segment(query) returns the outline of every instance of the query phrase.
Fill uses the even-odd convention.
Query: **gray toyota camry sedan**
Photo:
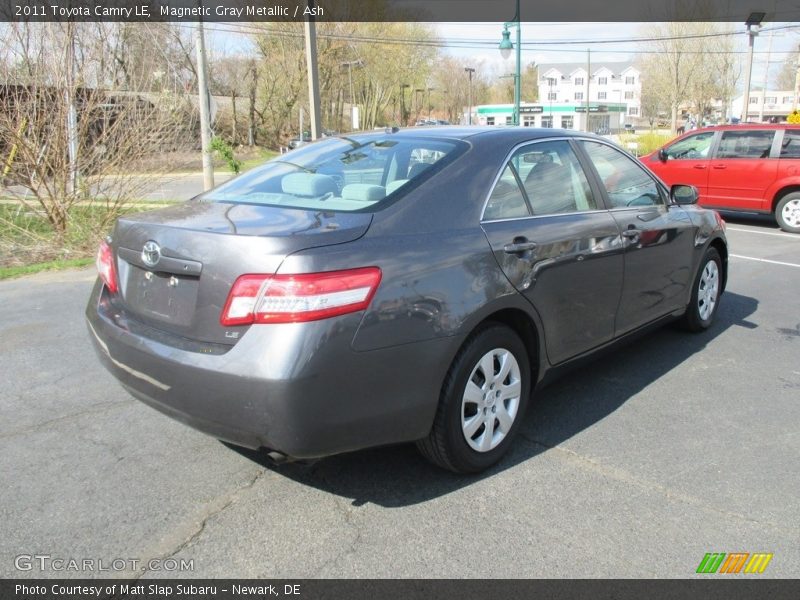
[[[457,472],[478,472],[499,460],[512,443],[532,394],[556,373],[610,344],[671,320],[680,320],[688,331],[702,331],[711,325],[726,283],[728,255],[722,219],[714,212],[698,207],[696,189],[678,184],[670,189],[632,157],[602,138],[576,132],[549,129],[448,127],[381,132],[325,139],[284,155],[184,204],[121,218],[97,254],[99,276],[87,308],[88,327],[100,359],[134,397],[176,419],[233,444],[260,449],[279,459],[309,459],[385,444],[416,442],[423,454],[438,465]]]

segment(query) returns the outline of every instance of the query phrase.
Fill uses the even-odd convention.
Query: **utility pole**
[[[211,131],[209,97],[207,83],[206,51],[204,37],[203,22],[199,19],[196,30],[196,41],[198,84],[198,89],[200,112],[203,174],[203,182],[204,192],[214,188],[214,177],[211,150]]]
[[[67,101],[67,138],[69,167],[67,187],[70,194],[75,194],[78,186],[78,145],[77,122],[77,114],[75,102],[76,89],[75,74],[75,22],[67,22],[68,36],[67,45],[67,79],[66,91]]]
[[[745,75],[746,75],[744,88],[743,103],[741,115],[741,122],[746,122],[749,108],[749,102],[752,70],[754,43],[754,38],[758,35],[760,28],[760,23],[764,13],[760,13],[760,18],[753,12],[746,22],[747,31],[749,43],[748,44],[748,60]]]
[[[763,122],[764,118],[764,112],[766,93],[769,80],[770,59],[772,43],[774,32],[770,30],[770,34],[768,40],[768,44],[767,59],[764,76],[761,97],[761,101],[759,105],[759,122]]]
[[[800,56],[798,56],[798,60],[797,64],[795,84],[794,94],[793,98],[792,111],[794,111],[797,109],[798,101],[798,96],[800,96]],[[800,53],[800,46],[798,46],[799,51]]]
[[[468,90],[468,125],[472,125],[472,76],[476,69],[469,67],[465,67],[464,71],[468,72],[469,79]]]
[[[591,50],[587,48],[587,71],[585,99],[585,106],[586,112],[585,116],[584,131],[589,133],[589,111],[590,105],[589,100],[590,92],[591,70]]]
[[[320,106],[320,98],[318,77],[317,54],[316,35],[314,9],[314,0],[308,0],[307,5],[310,10],[305,22],[305,46],[308,77],[309,101],[309,107],[311,126],[311,140],[317,140],[321,135]]]

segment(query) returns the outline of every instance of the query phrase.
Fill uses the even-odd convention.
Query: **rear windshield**
[[[200,199],[210,201],[271,205],[292,208],[314,209],[352,212],[375,209],[375,205],[388,197],[397,198],[425,173],[456,155],[456,142],[418,138],[394,137],[388,135],[384,138],[372,138],[367,141],[352,140],[347,138],[333,138],[310,144],[271,160],[263,166],[252,170],[205,194]]]

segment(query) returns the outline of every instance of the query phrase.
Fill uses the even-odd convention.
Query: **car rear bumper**
[[[351,345],[360,318],[358,314],[307,323],[252,326],[227,352],[191,350],[138,332],[120,310],[111,305],[106,291],[99,283],[94,290],[86,312],[89,333],[101,361],[133,396],[177,420],[220,439],[251,448],[267,448],[297,459],[310,459],[367,447],[422,439],[428,432],[433,420],[444,375],[459,341],[451,337],[366,352],[355,352]]]

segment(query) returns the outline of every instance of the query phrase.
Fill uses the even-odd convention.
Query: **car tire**
[[[457,354],[446,375],[433,425],[428,437],[416,443],[419,449],[428,460],[441,467],[459,473],[475,473],[486,469],[496,463],[505,454],[517,433],[527,405],[531,389],[531,369],[527,350],[519,336],[507,326],[496,323],[486,323],[472,333]]]
[[[800,192],[793,192],[784,196],[778,203],[775,210],[775,218],[780,228],[784,231],[791,233],[800,233]]]
[[[693,285],[691,300],[682,319],[682,324],[685,329],[694,332],[698,332],[708,329],[711,325],[717,311],[722,288],[722,262],[717,248],[711,247],[705,253]]]

